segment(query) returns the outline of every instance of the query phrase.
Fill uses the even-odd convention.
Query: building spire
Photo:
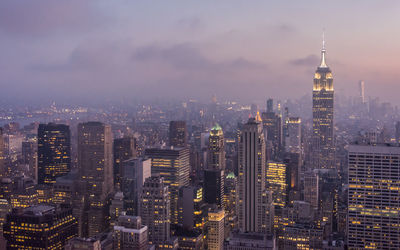
[[[321,62],[319,68],[326,68],[328,67],[326,63],[325,55],[326,51],[325,42],[325,31],[323,31],[322,38],[322,43],[321,58]]]

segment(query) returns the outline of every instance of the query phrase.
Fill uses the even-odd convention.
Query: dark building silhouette
[[[188,134],[186,123],[185,121],[171,121],[169,127],[169,144],[170,146],[179,147],[185,147],[187,146]]]
[[[14,209],[11,213],[7,215],[7,221],[4,226],[4,236],[7,241],[7,249],[63,249],[67,242],[69,240],[77,236],[77,221],[72,215],[72,208],[62,207],[57,208],[53,206],[41,205],[37,205],[23,209]]]
[[[67,174],[71,168],[71,156],[70,152],[71,148],[70,139],[70,130],[68,125],[50,123],[48,124],[40,124],[38,130],[38,184],[55,184],[56,178]]]
[[[122,162],[127,160],[133,157],[136,157],[136,139],[133,137],[126,137],[122,138],[114,139],[113,149],[114,161],[114,166],[113,171],[114,181],[116,185],[120,185],[121,179],[121,170],[120,172]]]
[[[204,172],[204,181],[203,185],[204,193],[204,201],[209,204],[215,204],[219,207],[222,208],[224,203],[223,201],[224,193],[224,170],[218,169],[206,169]]]

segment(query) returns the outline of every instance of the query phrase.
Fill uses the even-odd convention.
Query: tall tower
[[[269,229],[266,226],[266,218],[267,218],[265,209],[264,198],[267,193],[265,185],[266,168],[265,149],[265,141],[262,124],[253,118],[250,118],[248,123],[244,124],[239,139],[239,173],[238,182],[239,186],[238,199],[238,213],[239,229],[243,232],[265,232]]]
[[[169,145],[175,147],[186,147],[187,145],[188,134],[186,122],[184,121],[170,121],[169,130]]]
[[[333,78],[332,73],[326,62],[326,56],[325,41],[323,41],[323,46],[321,52],[321,62],[315,73],[313,88],[313,127],[312,158],[312,164],[314,169],[326,169],[335,168],[334,160],[335,156],[334,129],[333,123],[334,107],[334,99]]]
[[[365,103],[365,84],[363,80],[359,81],[359,95],[360,101],[362,104]]]
[[[78,125],[78,163],[81,177],[83,181],[86,181],[86,190],[85,194],[87,197],[89,205],[88,212],[88,236],[91,237],[101,232],[106,229],[108,217],[105,212],[106,200],[109,195],[113,190],[113,179],[112,156],[112,139],[111,126],[98,122],[90,122],[86,123],[82,123]]]
[[[220,169],[225,170],[225,154],[224,139],[224,135],[221,127],[217,124],[210,131],[208,154],[208,169]]]
[[[48,124],[40,124],[38,130],[38,184],[53,184],[56,182],[56,178],[65,175],[70,171],[71,166],[70,149],[71,151],[70,138],[70,130],[68,125],[50,123]]]

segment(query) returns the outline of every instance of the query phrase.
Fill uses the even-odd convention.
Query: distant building
[[[5,150],[4,143],[3,130],[4,129],[0,128],[0,177],[4,177],[6,176],[5,159]]]
[[[87,123],[82,123],[78,125],[78,164],[82,180],[86,182],[85,194],[89,205],[87,211],[87,224],[88,228],[87,232],[89,237],[96,235],[104,231],[108,226],[108,215],[106,207],[106,201],[113,190],[112,145],[112,139],[111,126],[103,124],[99,122],[89,122]]]
[[[319,206],[319,178],[318,173],[312,172],[313,171],[309,172],[304,173],[304,201],[308,202],[312,205],[311,206],[317,209]]]
[[[72,210],[69,208],[57,208],[52,206],[42,205],[38,205],[23,209],[14,209],[7,217],[7,221],[4,226],[4,236],[7,241],[7,249],[63,249],[67,241],[77,236],[77,221],[72,215]]]
[[[175,147],[185,147],[187,146],[188,134],[186,123],[185,121],[171,121],[169,127],[169,145]]]
[[[348,146],[348,205],[347,236],[349,249],[400,249],[400,214],[399,210],[400,204],[399,194],[400,186],[400,147],[392,145],[352,145]]]
[[[301,135],[301,119],[298,117],[287,117],[289,118],[285,121],[286,123],[287,133],[285,137],[285,150],[286,152],[302,154]]]
[[[264,130],[266,134],[266,139],[270,142],[272,143],[272,153],[273,159],[277,158],[279,154],[282,149],[283,141],[282,118],[279,114],[276,114],[273,110],[273,101],[274,100],[270,99],[267,102],[267,112],[263,112],[262,115],[262,122]]]
[[[126,137],[122,138],[114,139],[113,149],[114,163],[113,173],[114,177],[114,184],[119,186],[121,181],[121,172],[120,170],[122,162],[131,158],[136,157],[136,139],[133,137]]]
[[[145,155],[151,159],[151,169],[152,175],[159,174],[164,180],[165,184],[169,186],[169,190],[171,202],[171,223],[176,224],[178,223],[178,204],[179,188],[189,185],[190,161],[189,163],[189,148],[152,148],[145,150]]]
[[[211,130],[210,132],[208,148],[208,156],[207,169],[220,170],[218,169],[225,170],[226,165],[225,160],[225,156],[224,135],[222,129],[217,123]]]
[[[38,130],[38,184],[55,184],[56,178],[66,174],[71,170],[71,155],[70,130],[68,125],[50,123],[48,124],[40,124]]]

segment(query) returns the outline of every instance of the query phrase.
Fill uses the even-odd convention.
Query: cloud
[[[180,28],[186,31],[192,32],[195,31],[197,32],[205,28],[205,24],[204,23],[200,18],[196,17],[191,17],[189,18],[183,18],[179,19],[176,23],[178,28]]]
[[[0,32],[15,36],[33,36],[40,37],[56,33],[62,34],[66,32],[77,32],[88,31],[101,24],[105,23],[106,19],[92,1],[84,0],[52,1],[54,0],[21,1],[9,0],[2,0],[0,11]]]
[[[314,55],[308,55],[308,56],[301,58],[299,58],[292,60],[289,61],[289,64],[295,66],[302,66],[313,67],[318,65],[319,61],[320,60],[318,56]]]

